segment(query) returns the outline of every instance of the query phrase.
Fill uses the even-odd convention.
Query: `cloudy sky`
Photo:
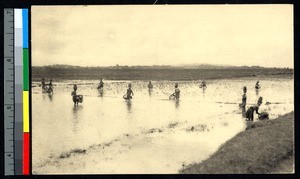
[[[137,65],[160,65],[199,64],[249,65],[256,65],[268,67],[293,67],[293,5],[287,5],[178,5],[164,5],[158,6],[153,6],[37,6],[33,6],[31,10],[32,56],[32,66],[38,66],[60,64],[83,66]]]

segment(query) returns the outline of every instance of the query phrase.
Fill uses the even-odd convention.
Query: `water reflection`
[[[73,131],[75,134],[78,130],[78,124],[80,116],[80,113],[82,109],[82,106],[73,106],[72,110],[73,120],[72,118],[73,122]]]
[[[261,90],[257,89],[255,91],[257,96],[259,96],[259,91]]]
[[[126,102],[127,106],[127,112],[130,113],[131,113],[132,105],[132,104],[131,100],[127,100]]]
[[[175,100],[175,107],[178,108],[179,108],[179,100]]]
[[[103,93],[103,88],[101,88],[97,91],[99,92],[99,96],[102,97],[103,97],[104,91]]]
[[[152,95],[153,89],[149,88],[148,91],[149,97],[153,96]]]
[[[73,107],[70,92],[72,85],[80,82],[76,81],[63,81],[56,88],[56,92],[51,103],[46,94],[41,94],[40,88],[32,88],[32,120],[35,124],[33,128],[33,151],[35,155],[32,165],[37,166],[49,159],[49,154],[54,153],[58,156],[62,153],[76,148],[85,149],[91,146],[116,139],[121,139],[110,149],[105,149],[104,158],[95,159],[105,166],[112,166],[107,168],[92,164],[99,169],[116,171],[118,166],[115,153],[120,151],[120,158],[130,159],[129,163],[139,162],[139,154],[143,155],[145,159],[158,164],[159,171],[164,171],[164,164],[159,164],[162,160],[174,165],[191,158],[200,157],[199,161],[209,156],[210,152],[244,128],[244,120],[239,120],[245,113],[246,109],[240,109],[237,105],[241,102],[239,90],[241,86],[251,86],[253,80],[240,79],[228,84],[228,80],[217,80],[206,90],[200,89],[193,81],[181,86],[181,92],[180,101],[169,100],[168,96],[173,87],[173,82],[163,81],[157,84],[157,90],[153,90],[149,98],[146,84],[139,81],[134,81],[135,91],[135,98],[131,101],[125,101],[122,97],[124,90],[124,85],[128,82],[111,82],[107,83],[104,97],[98,97],[100,91],[95,89],[95,85],[87,81],[81,82],[88,84],[81,87],[81,94],[85,95],[85,106]],[[293,102],[293,81],[285,80],[278,81],[273,80],[265,82],[265,87],[261,89],[259,95],[264,97],[264,102],[270,101],[274,104],[262,105],[260,111],[267,111],[273,119],[278,115],[282,115],[294,109]],[[247,108],[257,102],[257,97],[252,87],[247,96]],[[191,131],[191,127],[198,129],[200,125],[211,126],[213,132],[204,132],[195,130]],[[84,155],[83,161],[93,161],[95,155],[102,156],[102,149],[101,154],[96,152],[94,156]],[[83,155],[75,155],[70,157],[66,163],[67,167],[69,162],[74,162]],[[52,164],[47,163],[39,169],[51,172]],[[171,151],[163,146],[175,145],[179,152]],[[157,128],[165,131],[151,134],[146,132]],[[165,151],[156,156],[155,149],[161,147]],[[170,155],[175,156],[185,155],[171,161],[167,159]],[[124,134],[138,134],[132,138],[127,137],[123,138]],[[74,167],[75,172],[81,172],[80,168]],[[130,144],[131,149],[120,144]],[[277,104],[273,102],[281,102],[285,104]],[[57,166],[65,165],[58,162]],[[113,158],[112,160],[105,159],[106,157]],[[228,123],[226,127],[221,124]],[[108,128],[117,129],[112,131]],[[47,140],[42,136],[47,136]],[[91,163],[86,163],[91,167]]]
[[[206,88],[202,88],[202,92],[203,100],[205,97],[205,92]]]
[[[46,98],[45,94],[43,92],[42,95],[43,100],[47,99]]]
[[[48,96],[50,100],[51,103],[53,99],[53,94],[51,93],[49,93]]]
[[[246,109],[244,105],[242,108],[241,106],[242,110],[242,117],[245,118],[246,118]]]

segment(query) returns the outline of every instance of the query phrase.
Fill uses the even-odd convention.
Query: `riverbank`
[[[206,160],[200,163],[192,164],[178,171],[183,174],[257,174],[280,173],[294,173],[294,112],[292,112],[273,120],[259,121],[253,123],[249,123],[246,130],[238,134],[233,138],[221,146],[218,151],[211,156]]]
[[[275,68],[236,68],[214,69],[197,69],[175,68],[122,68],[118,69],[112,68],[101,68],[93,67],[95,68],[81,67],[70,67],[66,68],[60,67],[31,67],[31,77],[32,81],[39,81],[43,78],[48,79],[53,79],[54,81],[65,80],[99,80],[101,77],[105,80],[146,80],[144,81],[153,80],[185,81],[198,80],[204,80],[225,79],[250,77],[253,78],[264,78],[262,77],[278,78],[282,77],[287,78],[293,78],[293,69]]]

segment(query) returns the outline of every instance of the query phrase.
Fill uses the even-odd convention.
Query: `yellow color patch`
[[[29,95],[28,91],[23,91],[23,132],[29,132]]]

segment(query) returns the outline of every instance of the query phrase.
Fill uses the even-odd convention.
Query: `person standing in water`
[[[48,85],[49,89],[48,87],[48,91],[49,93],[53,92],[53,88],[52,79],[50,79],[50,81]]]
[[[202,81],[200,85],[200,88],[204,88],[203,89],[207,88],[206,83],[205,81]]]
[[[263,98],[261,97],[259,97],[257,104],[252,106],[247,110],[246,115],[246,121],[253,121],[254,115],[254,110],[260,117],[260,113],[258,111],[259,108],[262,103]]]
[[[244,94],[242,96],[242,104],[241,102],[240,107],[245,107],[246,105],[247,97],[246,92],[247,94],[247,88],[245,85],[243,88],[243,92]]]
[[[46,86],[44,78],[42,78],[42,80],[41,85],[43,90],[45,90],[45,86]]]
[[[99,84],[97,88],[100,96],[102,97],[103,95],[103,90],[104,84],[103,79],[100,79],[100,80]]]
[[[77,105],[78,107],[77,96],[76,92],[77,90],[77,86],[75,83],[73,86],[73,92],[71,93],[74,104],[75,107]]]
[[[149,81],[148,86],[148,92],[149,96],[151,96],[153,91],[153,83],[152,85],[151,81]]]
[[[258,90],[261,88],[259,84],[259,82],[258,80],[255,86],[255,89]]]
[[[148,84],[148,87],[149,91],[151,89],[153,89],[153,86],[150,80]]]
[[[79,101],[81,104],[83,101],[83,96],[81,95],[77,95],[77,86],[78,85],[74,84],[73,89],[74,91],[71,93],[74,104],[74,107],[78,106]]]
[[[178,87],[178,83],[175,83],[175,92],[174,93],[170,95],[169,99],[175,98],[173,99],[179,100],[180,96],[180,91]]]
[[[246,115],[246,108],[247,94],[246,96],[247,91],[247,87],[245,85],[243,88],[244,95],[243,93],[242,98],[242,104],[241,102],[240,106],[242,110],[242,117],[244,117],[245,119]]]
[[[103,79],[100,79],[99,85],[98,85],[97,89],[103,89],[104,85]]]
[[[126,100],[128,100],[132,99],[132,97],[134,94],[132,90],[131,91],[131,86],[132,86],[130,82],[128,85],[127,93],[122,97]]]

